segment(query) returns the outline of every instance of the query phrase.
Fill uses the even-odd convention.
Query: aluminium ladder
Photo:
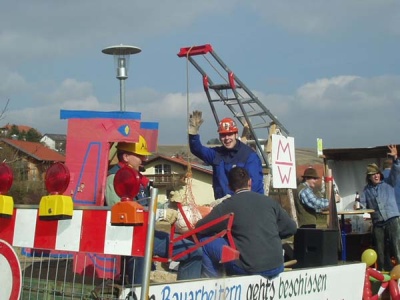
[[[253,144],[262,161],[264,167],[269,169],[270,161],[267,154],[263,149],[268,140],[258,138],[259,129],[263,130],[263,136],[268,136],[271,124],[275,124],[279,129],[281,134],[288,136],[288,131],[272,113],[268,109],[245,85],[228,67],[215,52],[209,43],[204,45],[181,48],[178,57],[186,57],[191,64],[199,71],[203,79],[203,86],[213,113],[217,126],[220,120],[217,113],[216,104],[218,103],[222,104],[228,108],[239,122],[250,131],[251,139],[246,142],[249,144]],[[216,84],[199,64],[198,56],[204,57],[212,67],[225,81],[220,84]],[[209,58],[210,56],[219,65],[218,70]],[[220,74],[224,72],[227,74],[225,78]]]
[[[250,139],[247,139],[247,144],[254,146],[256,151],[261,159],[264,171],[264,182],[265,194],[269,195],[270,186],[272,179],[270,170],[271,160],[271,145],[270,140],[272,134],[280,134],[287,137],[290,133],[271,112],[229,68],[215,52],[211,44],[195,46],[181,48],[177,56],[186,58],[197,70],[202,75],[203,87],[208,99],[213,114],[218,127],[219,120],[216,106],[218,103],[227,107],[244,128],[244,132],[248,131]],[[205,69],[200,66],[200,61],[202,57],[211,67],[211,71],[223,79],[223,83],[216,84]],[[291,208],[291,215],[297,221],[292,190],[288,188],[287,192]],[[260,140],[259,136],[268,137]]]

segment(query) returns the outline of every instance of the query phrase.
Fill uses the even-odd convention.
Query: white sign
[[[321,138],[317,138],[317,153],[318,157],[323,157],[323,142]]]
[[[0,281],[1,285],[0,292],[0,300],[10,300],[19,299],[21,291],[22,283],[22,275],[20,263],[17,255],[13,248],[10,244],[5,241],[0,239]]]
[[[272,165],[273,187],[276,188],[290,188],[294,189],[297,188],[296,175],[295,152],[294,142],[294,138],[290,137],[285,137],[281,135],[272,135]]]
[[[217,279],[205,279],[150,286],[149,295],[150,300],[256,300],[292,299],[297,300],[345,300],[362,299],[363,288],[364,284],[364,278],[366,267],[365,263],[354,263],[345,265],[287,271],[282,273],[277,277],[271,280],[258,275],[248,276],[236,276]],[[131,290],[125,289],[119,299],[135,299],[131,293],[136,293],[136,300],[140,298],[140,288],[135,288]]]

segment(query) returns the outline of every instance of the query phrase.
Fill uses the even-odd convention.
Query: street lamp
[[[116,77],[120,82],[120,111],[126,111],[125,102],[125,85],[124,81],[128,78],[128,73],[129,59],[130,55],[136,54],[141,52],[140,48],[133,46],[124,45],[120,44],[121,45],[107,47],[102,50],[102,53],[114,56],[114,62],[116,69],[117,74]]]

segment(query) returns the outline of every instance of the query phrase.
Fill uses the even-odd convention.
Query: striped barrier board
[[[145,220],[144,225],[136,226],[115,226],[111,225],[111,211],[94,209],[74,210],[72,219],[62,220],[43,220],[39,219],[37,208],[15,208],[12,218],[0,218],[0,237],[11,245],[17,247],[22,247],[62,251],[85,252],[103,254],[137,256],[144,256],[144,250],[146,241],[148,213],[145,212]]]

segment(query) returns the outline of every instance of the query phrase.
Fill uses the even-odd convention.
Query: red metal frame
[[[188,47],[181,48],[179,53],[177,54],[179,58],[180,57],[190,56],[199,55],[203,55],[213,51],[211,44],[206,44],[204,45]]]
[[[170,241],[168,249],[168,257],[154,257],[153,259],[154,261],[165,262],[175,261],[205,245],[215,240],[215,239],[227,236],[229,246],[224,247],[222,254],[221,262],[227,262],[233,260],[238,259],[239,253],[237,250],[232,236],[231,229],[233,223],[234,213],[227,214],[214,220],[207,223],[197,228],[193,228],[193,227],[187,218],[184,212],[180,203],[178,203],[178,208],[182,214],[186,224],[189,229],[188,231],[182,234],[175,236],[175,224],[171,225],[170,237]],[[196,234],[208,228],[227,220],[228,220],[227,228],[221,231],[214,235],[209,237],[201,242],[200,242]],[[185,250],[178,254],[173,255],[173,248],[175,244],[184,239],[191,239],[194,241],[195,245],[186,250]]]

